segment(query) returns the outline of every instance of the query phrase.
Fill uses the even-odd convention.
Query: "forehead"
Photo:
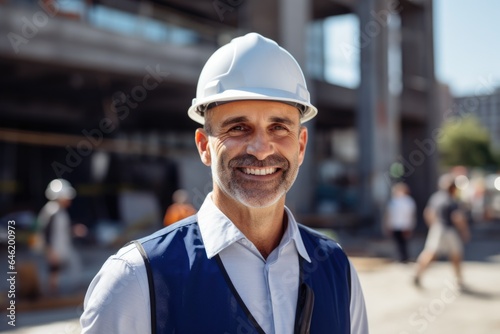
[[[297,108],[289,104],[275,101],[253,100],[244,100],[242,101],[234,101],[222,104],[212,108],[210,111],[212,123],[217,124],[228,118],[237,117],[243,117],[249,121],[258,119],[271,120],[277,117],[285,119],[289,122],[300,124],[300,114]]]

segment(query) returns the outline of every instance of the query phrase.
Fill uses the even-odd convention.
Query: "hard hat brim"
[[[277,91],[270,95],[269,89],[265,89],[266,95],[258,91],[262,89],[255,89],[251,90],[247,88],[244,90],[227,90],[222,93],[210,96],[210,98],[204,99],[201,101],[193,100],[193,104],[188,110],[188,115],[190,118],[198,123],[203,125],[205,121],[203,114],[200,110],[204,110],[208,105],[217,102],[225,102],[249,100],[256,100],[273,101],[289,103],[296,103],[305,107],[300,122],[304,123],[315,117],[317,113],[317,108],[310,103],[287,96],[290,95],[283,91]]]

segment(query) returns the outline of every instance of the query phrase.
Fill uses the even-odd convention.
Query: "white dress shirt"
[[[299,255],[310,262],[310,258],[303,244],[296,221],[290,211],[285,208],[288,219],[288,226],[278,247],[265,260],[256,248],[222,212],[213,204],[210,193],[197,214],[200,231],[208,258],[219,255],[230,278],[246,306],[266,333],[293,334],[299,282]],[[150,317],[149,292],[146,270],[141,256],[133,244],[123,248],[109,258],[91,283],[85,297],[84,312],[81,317],[82,333],[150,333]],[[368,330],[364,301],[356,270],[351,266],[352,289],[350,310],[351,316],[351,334],[367,334]]]
[[[416,206],[415,202],[412,197],[406,195],[393,198],[389,201],[388,210],[388,224],[391,230],[404,231],[409,230],[413,230],[415,224]]]

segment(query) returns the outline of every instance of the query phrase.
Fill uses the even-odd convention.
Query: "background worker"
[[[70,277],[68,281],[74,283],[81,266],[79,257],[73,245],[73,236],[71,219],[67,211],[76,195],[76,191],[66,179],[55,179],[50,182],[47,187],[45,193],[46,198],[49,200],[41,210],[38,217],[39,229],[43,236],[43,248],[48,266],[49,274],[48,285],[49,289],[49,293],[53,295],[59,293],[60,283],[60,277],[63,270],[68,270]]]
[[[196,210],[189,202],[189,195],[187,191],[183,189],[178,189],[173,193],[172,198],[173,202],[167,209],[165,213],[163,222],[165,226],[167,226],[195,214]]]
[[[410,238],[414,229],[416,220],[416,205],[414,200],[410,195],[409,186],[402,182],[398,182],[392,186],[392,195],[386,210],[384,225],[384,231],[386,235],[390,235],[393,239],[397,247],[399,259],[399,261],[405,263],[409,260],[408,249],[408,241]]]

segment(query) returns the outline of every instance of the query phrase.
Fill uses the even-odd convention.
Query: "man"
[[[424,211],[424,217],[429,226],[429,230],[424,248],[417,260],[416,274],[414,280],[415,285],[420,286],[423,273],[438,255],[445,254],[450,258],[455,272],[456,280],[458,286],[463,288],[463,280],[461,266],[463,255],[463,242],[467,242],[470,238],[470,234],[466,217],[457,200],[457,188],[455,184],[455,178],[450,174],[443,174],[439,180],[439,190],[431,196],[427,205]]]
[[[215,52],[205,65],[198,83],[197,96],[188,112],[190,117],[205,127],[196,131],[195,140],[202,162],[212,168],[213,190],[206,198],[198,213],[124,248],[108,260],[91,284],[86,297],[81,322],[84,333],[284,333],[368,333],[364,302],[360,285],[355,271],[338,245],[331,240],[297,223],[292,214],[285,206],[285,195],[294,182],[304,158],[307,141],[307,129],[301,124],[315,116],[317,109],[309,103],[309,95],[301,69],[291,55],[274,42],[254,33],[235,39]]]
[[[411,197],[408,185],[402,182],[398,182],[392,186],[392,196],[387,206],[384,228],[385,234],[391,235],[395,242],[398,250],[399,258],[400,262],[405,263],[409,260],[407,240],[410,238],[415,225],[416,211],[416,205],[414,199]]]

